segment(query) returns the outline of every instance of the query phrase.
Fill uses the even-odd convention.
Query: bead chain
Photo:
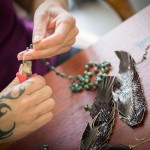
[[[110,62],[105,61],[99,64],[97,62],[93,62],[92,61],[88,62],[85,66],[85,70],[83,75],[77,75],[76,78],[77,82],[72,83],[70,87],[71,91],[74,92],[79,92],[84,90],[84,89],[86,90],[95,89],[100,82],[104,79],[107,73],[111,70],[111,66]],[[45,65],[45,66],[49,68],[51,72],[52,71],[56,73],[55,74],[63,78],[65,78],[69,80],[71,80],[75,78],[76,77],[70,76],[72,75],[67,76],[63,73],[60,72],[56,70],[54,66],[51,66],[49,62],[45,59],[41,59],[41,60]],[[91,82],[91,79],[94,75],[96,78],[95,80]],[[94,71],[92,72],[90,72],[90,68],[93,68],[94,66]]]

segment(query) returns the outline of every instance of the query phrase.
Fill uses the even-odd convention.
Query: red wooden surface
[[[87,92],[86,91],[79,93],[72,93],[69,88],[70,82],[66,80],[56,76],[53,72],[49,72],[45,77],[47,84],[51,86],[53,90],[53,97],[56,101],[56,106],[54,110],[54,119],[49,123],[43,127],[39,130],[25,138],[13,144],[9,149],[14,150],[36,150],[38,145],[48,144],[51,150],[75,150],[79,149],[79,145],[82,134],[84,129],[86,125],[86,121],[90,121],[91,119],[89,112],[85,112],[83,108],[84,104],[93,102],[95,96],[95,92],[91,91]],[[57,70],[61,71],[68,75],[70,74],[74,75],[81,74],[84,69],[84,65],[90,60],[92,60],[100,62],[106,60],[111,61],[113,68],[109,75],[118,75],[119,60],[113,51],[118,50],[124,50],[129,52],[134,57],[136,61],[140,60],[143,50],[146,46],[150,44],[150,6],[126,21],[105,36],[98,42],[92,46],[85,50],[81,52],[57,68]],[[116,115],[115,124],[112,134],[109,141],[113,143],[124,144],[124,145],[135,144],[139,142],[135,140],[135,137],[142,138],[148,132],[150,124],[150,110],[149,106],[150,102],[150,50],[146,61],[141,64],[137,66],[141,79],[148,107],[147,111],[144,118],[143,123],[137,127],[133,128],[127,125],[119,119],[118,115]],[[150,150],[150,141],[134,149],[136,150]]]

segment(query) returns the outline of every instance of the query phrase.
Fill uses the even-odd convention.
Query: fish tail
[[[115,51],[116,54],[120,60],[120,64],[119,69],[120,67],[119,73],[120,73],[130,70],[135,70],[135,62],[133,58],[132,58],[130,54],[124,51]]]

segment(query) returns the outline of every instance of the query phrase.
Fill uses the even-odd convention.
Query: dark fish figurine
[[[136,69],[136,64],[134,60],[129,53],[122,51],[116,51],[116,55],[119,57],[120,61],[119,72],[120,76],[118,82],[119,80],[119,85],[113,94],[116,102],[117,102],[117,108],[122,120],[126,122],[128,125],[133,126],[137,125],[137,124],[141,123],[142,120],[147,107],[145,99],[143,92],[142,87],[138,73]]]
[[[100,149],[103,150],[132,150],[130,148],[121,144],[106,144]]]
[[[112,90],[113,92],[113,86],[115,82],[116,78],[114,77],[106,76],[102,82],[98,85],[98,89],[96,97],[93,105],[91,110],[90,111],[90,115],[91,115],[93,119],[91,124],[88,123],[86,128],[83,134],[80,145],[80,150],[100,150],[102,146],[106,143],[111,134],[113,125],[114,125],[115,115],[115,103],[113,99]]]

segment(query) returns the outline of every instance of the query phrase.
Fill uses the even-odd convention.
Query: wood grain
[[[54,115],[53,121],[48,124],[29,136],[13,144],[10,148],[12,150],[36,150],[38,145],[48,144],[51,150],[75,150],[79,149],[79,145],[82,134],[85,127],[87,123],[85,122],[92,120],[88,112],[84,112],[83,105],[87,103],[92,103],[94,99],[96,93],[93,91],[77,93],[72,93],[69,88],[70,82],[57,76],[52,72],[44,75],[48,85],[52,87],[53,91],[53,97],[56,101],[56,106],[53,111]],[[143,10],[143,11],[129,19],[125,22],[109,33],[105,36],[98,42],[89,48],[84,50],[57,68],[57,70],[61,71],[68,75],[71,74],[73,75],[82,74],[85,65],[88,61],[93,60],[99,62],[106,60],[110,61],[112,64],[112,70],[109,75],[113,75],[118,76],[118,72],[119,60],[113,51],[118,50],[124,50],[130,52],[130,53],[136,61],[140,60],[144,49],[150,42],[150,21],[149,17],[150,11],[150,6]],[[115,124],[111,137],[109,142],[114,143],[122,144],[126,145],[139,143],[135,139],[135,137],[142,138],[148,132],[150,124],[150,110],[149,106],[150,102],[150,51],[146,61],[139,65],[137,67],[141,80],[143,87],[144,92],[148,106],[144,119],[141,125],[133,128],[129,126],[119,119],[118,115],[116,115]],[[134,149],[136,150],[149,150],[150,146],[150,141]]]

